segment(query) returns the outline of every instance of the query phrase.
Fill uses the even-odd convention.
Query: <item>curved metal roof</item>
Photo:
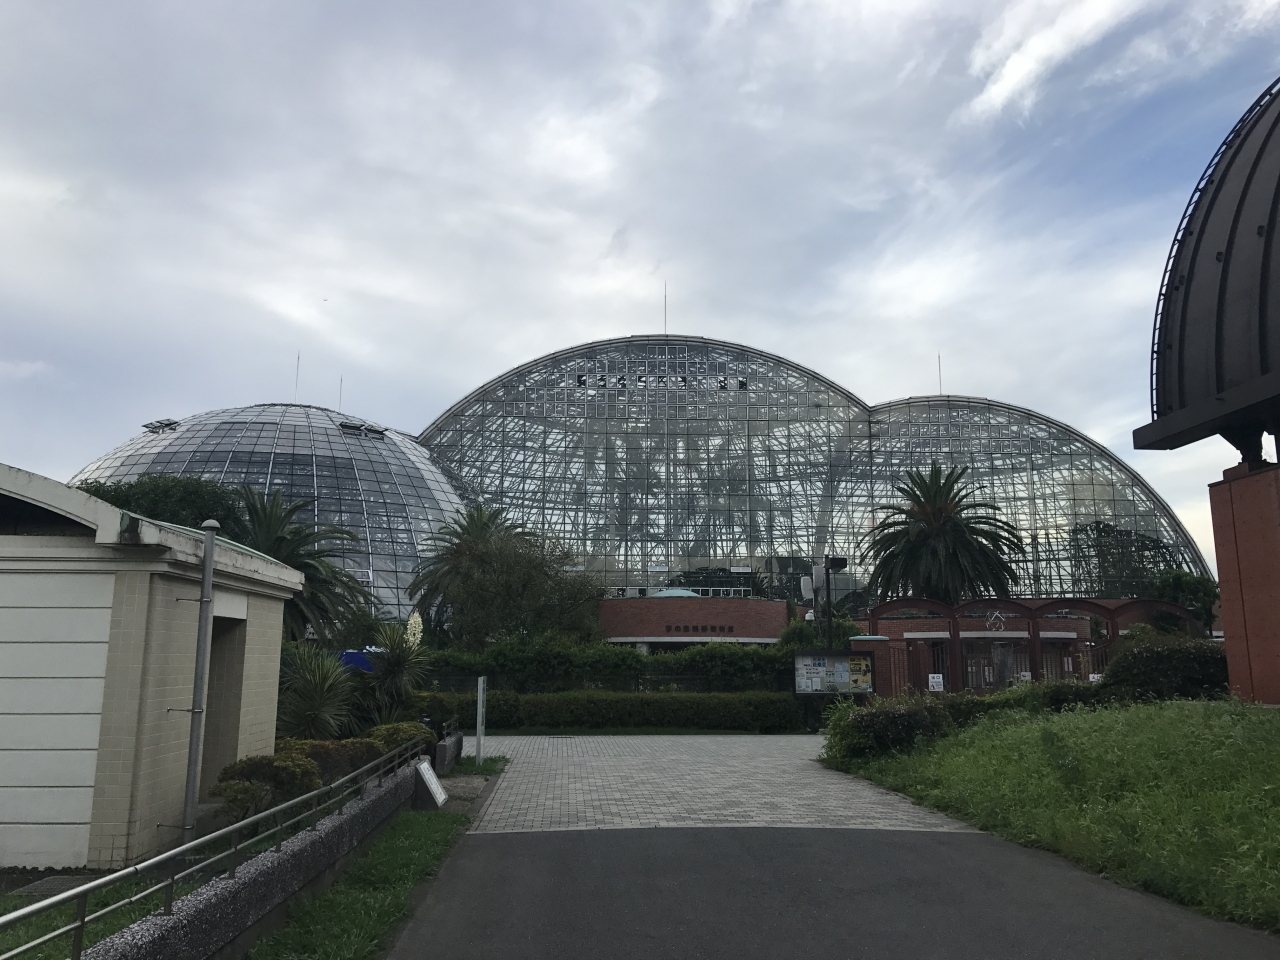
[[[987,398],[958,395],[934,395],[921,397],[909,397],[877,405],[871,409],[873,414],[892,407],[932,401],[951,401],[980,403],[1026,417],[1057,430],[1086,446],[1099,455],[1107,458],[1129,478],[1131,482],[1153,500],[1166,515],[1168,522],[1175,527],[1188,544],[1196,543],[1173,509],[1163,498],[1141,475],[1109,448],[1068,424],[1027,408]],[[1196,546],[1196,557],[1199,561],[1201,575],[1208,575],[1208,568]]]
[[[1261,459],[1260,433],[1276,425],[1280,411],[1280,247],[1274,242],[1280,223],[1280,82],[1278,78],[1256,99],[1220,145],[1192,193],[1174,237],[1163,276],[1154,325],[1151,369],[1152,423],[1134,431],[1135,447],[1147,449],[1173,449],[1218,433],[1242,449],[1247,459]]]
[[[791,369],[820,383],[861,409],[870,409],[866,403],[841,385],[811,369],[778,355],[734,342],[687,335],[654,334],[615,338],[593,341],[545,354],[502,373],[476,388],[445,410],[418,435],[418,442],[423,444],[438,426],[473,403],[488,392],[521,374],[565,360],[590,357],[597,351],[624,345],[629,347],[662,346],[685,344],[715,347],[744,354]]]

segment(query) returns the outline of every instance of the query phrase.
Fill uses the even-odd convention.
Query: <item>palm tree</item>
[[[311,643],[304,642],[288,645],[281,666],[279,707],[277,717],[277,732],[279,736],[303,739],[332,739],[338,737],[348,725],[356,689],[350,673],[336,655]]]
[[[285,504],[278,490],[269,497],[246,485],[241,492],[245,508],[245,524],[241,543],[303,573],[305,578],[303,590],[285,603],[285,632],[288,639],[302,639],[310,627],[317,637],[324,638],[334,623],[349,617],[355,608],[369,606],[373,601],[371,593],[350,574],[331,561],[339,555],[338,544],[360,539],[353,532],[329,523],[303,524],[296,522],[297,515],[314,501],[304,499]]]
[[[473,505],[430,538],[431,553],[418,563],[414,570],[414,576],[407,589],[409,596],[416,599],[419,611],[430,618],[437,629],[442,629],[449,615],[449,596],[459,588],[489,578],[502,551],[494,548],[501,540],[510,539],[519,541],[532,540],[531,535],[519,524],[507,518],[504,509]]]
[[[964,480],[968,467],[952,467],[944,476],[941,465],[934,461],[927,475],[922,471],[907,471],[905,482],[895,488],[906,504],[880,507],[886,514],[871,531],[864,559],[875,560],[868,586],[871,592],[882,597],[907,596],[934,600],[952,605],[984,595],[1007,597],[1020,578],[1007,557],[1026,553],[1015,526],[998,516],[1000,509],[995,503],[973,500],[973,485]]]

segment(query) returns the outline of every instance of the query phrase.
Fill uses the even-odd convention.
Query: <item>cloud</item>
[[[1192,183],[1223,133],[1275,71],[1276,3],[1258,0],[972,1],[713,0],[709,3],[385,4],[364,8],[231,3],[212,9],[123,2],[110,8],[0,7],[0,322],[7,356],[57,358],[36,371],[17,358],[0,367],[0,420],[8,459],[63,478],[154,418],[293,396],[295,355],[302,353],[299,399],[332,405],[341,376],[347,410],[416,432],[461,395],[515,364],[584,340],[662,330],[664,282],[669,290],[671,331],[745,341],[815,367],[874,402],[935,389],[939,352],[947,388],[1027,405],[1087,430],[1148,472],[1177,509],[1192,517],[1219,462],[1210,446],[1156,457],[1129,451],[1126,432],[1146,419],[1146,368],[1152,306],[1167,243]]]
[[[1176,3],[1171,0],[1019,0],[1007,6],[985,29],[970,54],[969,72],[984,79],[983,90],[966,105],[964,115],[981,120],[1011,108],[1026,114],[1042,94],[1044,86],[1056,71],[1107,42],[1118,44],[1118,54],[1102,54],[1084,83],[1142,81],[1151,72],[1175,73],[1186,69],[1203,70],[1215,61],[1230,56],[1239,39],[1271,28],[1280,10],[1278,0],[1214,0],[1207,2]]]
[[[48,365],[41,361],[12,361],[0,360],[0,380],[20,381],[47,373],[50,369]]]

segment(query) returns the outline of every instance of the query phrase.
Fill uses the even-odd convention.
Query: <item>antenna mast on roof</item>
[[[667,302],[667,284],[664,279],[664,336],[667,336],[668,319]]]
[[[937,361],[938,365],[938,392],[940,396],[943,392],[942,385],[941,356],[939,352]]]
[[[295,389],[293,399],[293,401],[296,405],[297,401],[298,387],[300,372],[300,350],[297,355],[295,370]]]
[[[343,387],[343,377],[341,374],[340,376],[339,395],[338,400],[338,404],[337,408],[340,413],[342,405]]]

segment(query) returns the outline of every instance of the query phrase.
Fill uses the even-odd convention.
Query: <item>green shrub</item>
[[[297,751],[290,751],[282,754],[253,756],[233,762],[223,769],[209,794],[225,800],[227,813],[236,821],[317,789],[321,786],[320,767],[315,761]]]
[[[437,677],[489,677],[491,691],[500,688],[519,693],[542,693],[589,689],[634,691],[649,678],[696,680],[717,693],[753,690],[789,690],[793,671],[793,653],[778,646],[754,647],[725,643],[699,644],[674,653],[659,653],[648,657],[628,647],[607,643],[571,644],[554,636],[527,641],[507,640],[492,644],[480,653],[449,649],[435,652],[433,672]]]
[[[1228,695],[1228,676],[1225,650],[1219,641],[1165,636],[1151,642],[1132,642],[1119,652],[1107,667],[1101,686],[1108,695],[1118,699],[1156,700],[1221,698]]]
[[[633,728],[637,727],[736,730],[770,733],[803,729],[802,713],[795,695],[754,691],[735,693],[619,693],[600,691],[578,691],[522,695],[504,691],[490,691],[486,705],[486,726],[495,729],[518,729],[524,727],[572,728]],[[434,722],[458,716],[463,727],[473,727],[475,715],[475,694],[419,693],[416,706]]]
[[[433,754],[437,739],[435,735],[425,724],[413,721],[408,721],[377,726],[367,732],[367,737],[378,745],[383,752],[390,752],[407,743],[420,738],[425,739],[424,752]]]
[[[941,699],[920,696],[881,700],[874,698],[863,705],[852,699],[839,700],[827,713],[827,731],[822,756],[824,762],[838,766],[856,759],[881,756],[909,751],[923,740],[945,735],[954,727],[951,718]]]
[[[851,698],[838,701],[827,712],[827,742],[822,759],[834,766],[843,766],[855,760],[909,751],[919,742],[966,728],[992,712],[1015,710],[1032,713],[1055,712],[1079,705],[1091,705],[1105,698],[1098,686],[1069,680],[1019,685],[990,695],[963,693],[926,696],[910,692],[892,699],[871,698],[863,704]]]
[[[317,764],[322,782],[327,785],[360,769],[378,759],[386,750],[372,738],[341,740],[292,740],[284,739],[277,742],[276,755],[291,753],[307,757]]]

